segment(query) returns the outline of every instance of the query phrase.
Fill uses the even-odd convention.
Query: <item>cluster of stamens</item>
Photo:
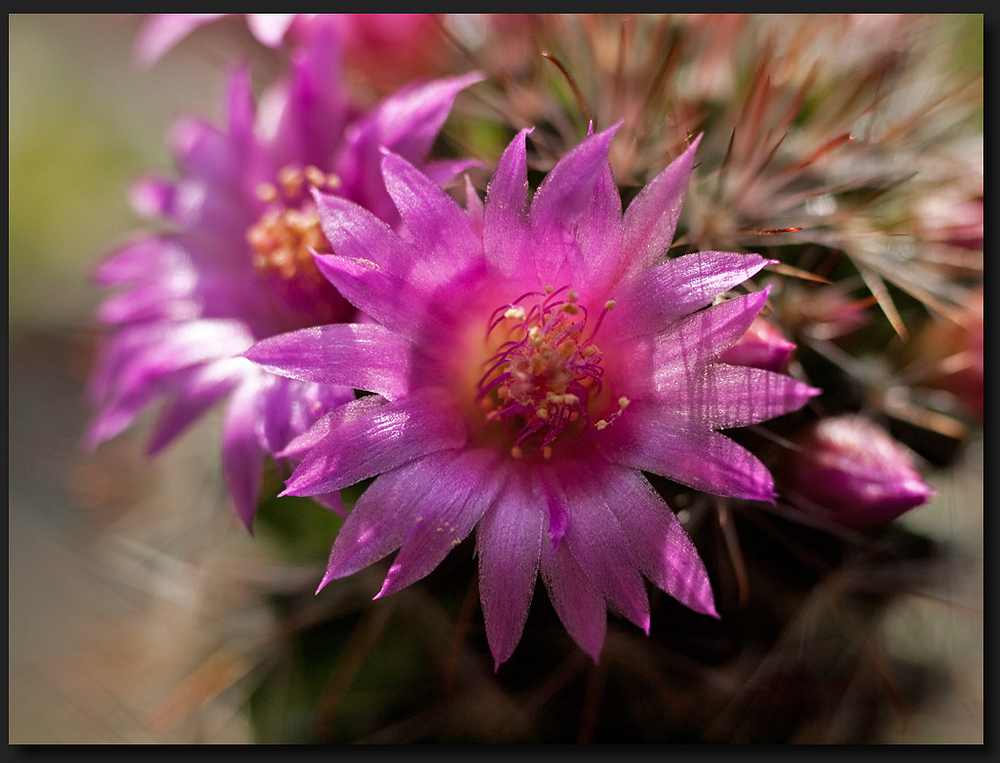
[[[286,281],[300,275],[321,284],[324,280],[317,268],[311,252],[330,253],[331,249],[322,232],[318,213],[309,193],[310,187],[331,191],[340,186],[340,180],[336,175],[323,173],[319,168],[310,165],[303,170],[293,166],[287,166],[278,172],[277,185],[262,182],[256,189],[257,197],[268,204],[268,208],[260,218],[247,232],[247,239],[253,249],[253,264],[256,271],[264,274],[279,273]]]
[[[578,295],[567,286],[557,289],[547,286],[544,292],[529,292],[491,314],[487,337],[498,331],[504,338],[497,350],[484,364],[486,369],[480,380],[477,398],[485,413],[487,422],[501,421],[514,440],[511,453],[515,458],[523,457],[525,448],[534,447],[546,459],[551,457],[553,444],[563,435],[563,441],[574,439],[592,427],[589,401],[603,390],[602,353],[593,340],[607,311],[614,308],[614,300],[607,302],[592,331],[585,333],[589,311],[578,303]],[[593,423],[593,428],[602,429],[610,422],[603,419]],[[623,397],[619,402],[619,414],[629,402]]]

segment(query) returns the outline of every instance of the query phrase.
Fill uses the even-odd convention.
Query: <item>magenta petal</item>
[[[253,375],[258,373],[242,359],[236,358],[208,364],[192,369],[185,379],[178,384],[178,390],[170,404],[160,416],[147,448],[148,454],[154,455],[160,451],[185,429],[211,407],[235,388],[239,381],[246,376],[249,369]]]
[[[152,218],[159,216],[168,218],[172,216],[176,194],[176,183],[156,176],[150,175],[145,177],[141,177],[132,183],[128,191],[129,204],[136,213],[142,216]]]
[[[140,283],[169,274],[176,268],[190,269],[190,257],[182,247],[168,239],[142,238],[124,246],[99,264],[94,273],[94,281],[101,285],[108,286],[131,283]]]
[[[108,347],[108,352],[101,359],[98,380],[115,378],[115,395],[124,396],[150,384],[155,380],[182,369],[220,358],[231,357],[244,351],[253,340],[238,321],[222,320],[203,320],[177,324],[164,322],[132,324],[121,330]]]
[[[421,503],[416,518],[398,554],[390,568],[378,597],[389,595],[421,579],[437,566],[451,550],[467,536],[493,502],[502,485],[502,475],[498,467],[498,453],[491,449],[468,449],[457,453],[444,470],[428,470],[421,472],[421,477],[433,483]]]
[[[382,219],[392,223],[398,218],[384,186],[380,168],[380,152],[383,146],[414,164],[423,164],[459,92],[470,85],[483,79],[482,73],[473,73],[405,87],[383,101],[366,117],[350,126],[345,134],[345,145],[335,169],[344,181],[345,186],[353,189],[352,197]]]
[[[720,363],[707,366],[701,373],[671,377],[657,389],[657,399],[665,408],[696,419],[713,429],[721,429],[751,425],[799,409],[811,398],[822,391],[787,376],[755,368],[724,365]]]
[[[711,585],[705,566],[691,540],[672,511],[641,474],[631,469],[617,468],[613,480],[615,487],[615,497],[609,505],[625,535],[644,575],[661,589],[694,611],[717,617]]]
[[[684,153],[653,179],[630,204],[624,217],[623,257],[629,268],[627,274],[641,273],[650,268],[668,249],[672,241],[693,166],[694,154],[701,139],[700,135]]]
[[[278,458],[300,458],[326,438],[333,429],[350,422],[387,403],[385,399],[377,395],[366,395],[366,396],[347,402],[327,412],[320,418],[307,430],[289,442],[284,449],[277,453]]]
[[[98,307],[98,315],[103,322],[109,324],[124,324],[159,319],[175,321],[194,320],[199,316],[201,306],[193,293],[197,276],[191,269],[179,267],[170,272],[164,273],[162,278],[139,284],[127,291],[108,298]]]
[[[235,391],[228,406],[223,431],[223,458],[224,476],[237,513],[248,530],[252,530],[252,526],[262,482],[264,459],[257,428],[259,416],[258,405],[259,377],[251,377]]]
[[[370,261],[376,264],[380,270],[404,280],[413,268],[414,264],[424,258],[422,253],[402,240],[381,220],[367,210],[348,200],[337,196],[315,192],[314,195],[324,234],[338,256]]]
[[[195,28],[222,17],[227,14],[181,14],[154,14],[146,23],[136,39],[132,53],[138,61],[145,66],[151,66]]]
[[[328,510],[332,511],[342,517],[345,517],[345,508],[339,491],[330,491],[332,492],[319,494],[312,496],[312,499]]]
[[[669,388],[683,382],[678,381],[698,376],[703,368],[713,362],[742,336],[766,301],[767,290],[729,300],[691,315],[677,322],[655,340],[653,352],[656,379],[658,388]]]
[[[461,75],[408,86],[382,101],[358,127],[353,139],[366,145],[383,146],[411,162],[424,162],[450,111],[455,98],[460,91],[484,79],[484,75],[478,71]]]
[[[484,220],[484,205],[472,183],[471,179],[466,175],[464,179],[466,206],[466,212],[477,240],[481,241],[482,237]]]
[[[286,495],[309,495],[343,488],[439,450],[461,447],[467,439],[466,423],[455,410],[449,396],[433,388],[418,391],[397,402],[370,408],[360,414],[354,407],[347,416],[335,415],[342,421],[335,423],[328,417],[329,434],[304,457],[287,483]]]
[[[346,386],[378,393],[391,400],[404,394],[409,387],[408,372],[412,347],[409,342],[383,327],[371,324],[332,324],[304,329],[262,340],[246,351],[244,356],[275,374],[305,381]]]
[[[604,431],[600,447],[610,462],[660,475],[693,488],[718,495],[774,502],[773,478],[764,465],[747,450],[703,424],[663,409],[653,404],[640,402],[631,404],[622,417]]]
[[[481,256],[482,245],[475,235],[468,218],[454,200],[409,163],[397,155],[386,151],[382,163],[387,189],[401,215],[407,231],[426,266],[432,267],[436,273],[436,280],[444,280],[470,260]]]
[[[484,212],[483,237],[484,251],[487,259],[505,278],[520,275],[533,267],[532,250],[528,210],[528,188],[526,150],[525,139],[530,130],[522,130],[511,142],[501,158],[490,182]]]
[[[355,504],[337,535],[328,562],[327,571],[319,586],[320,590],[332,580],[348,576],[368,566],[400,547],[417,516],[425,496],[432,488],[433,482],[454,458],[454,454],[436,454],[412,463],[381,475],[368,487]]]
[[[92,449],[115,436],[131,425],[139,411],[149,405],[161,394],[161,390],[154,385],[148,385],[127,393],[114,395],[111,399],[101,402],[99,411],[89,424],[83,438],[84,447]]]
[[[271,146],[275,168],[291,163],[302,165],[313,164],[325,169],[332,169],[331,162],[336,151],[342,144],[347,113],[340,71],[340,48],[334,41],[332,29],[324,29],[319,32],[324,38],[294,52],[291,57],[291,77],[281,90],[276,91],[281,104],[280,119]]]
[[[247,14],[246,21],[251,32],[258,41],[267,46],[273,48],[279,47],[297,15],[290,13],[261,13],[257,14]]]
[[[620,123],[586,139],[564,156],[545,177],[532,202],[530,212],[535,264],[539,278],[546,283],[567,264],[571,267],[566,276],[576,275],[571,266],[580,260],[577,228],[583,215],[592,205],[596,186],[607,168],[607,159],[610,142]]]
[[[479,558],[479,587],[487,637],[495,662],[495,669],[510,657],[521,637],[532,599],[539,568],[545,519],[527,479],[517,470],[511,470],[509,477],[493,505],[484,515],[477,529],[477,546]]]
[[[600,464],[589,462],[585,463],[567,463],[554,470],[565,491],[565,499],[571,511],[564,539],[577,562],[591,582],[619,612],[648,633],[650,624],[648,601],[645,586],[627,540],[608,505],[618,500],[619,485],[616,472],[602,469]]]
[[[315,254],[314,259],[319,269],[340,294],[359,310],[386,328],[408,336],[418,330],[431,302],[431,296],[407,278],[398,276],[379,268],[377,264],[368,260],[329,255]]]
[[[566,630],[579,646],[597,662],[603,645],[606,631],[606,607],[604,598],[592,585],[565,543],[560,543],[552,554],[542,559],[541,572],[553,605]]]
[[[587,212],[579,222],[577,230],[578,247],[571,251],[571,266],[574,284],[587,285],[587,290],[593,293],[603,293],[618,275],[622,237],[622,219],[621,196],[615,183],[609,162],[605,163],[595,185],[593,200]]]
[[[617,306],[606,318],[607,330],[623,338],[645,333],[658,334],[679,319],[708,305],[718,296],[751,277],[770,262],[757,255],[721,252],[697,252],[676,258],[643,272],[619,287],[616,293]]]

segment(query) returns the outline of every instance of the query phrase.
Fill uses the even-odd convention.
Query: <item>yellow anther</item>
[[[504,318],[515,318],[522,321],[526,318],[526,312],[523,307],[518,306],[507,309],[504,314]]]
[[[630,399],[625,396],[621,396],[618,400],[619,409],[623,411],[631,403]]]
[[[595,427],[599,431],[604,429],[608,426],[608,422],[603,419],[596,422]]]
[[[275,186],[269,183],[263,182],[258,185],[255,190],[255,194],[258,199],[264,202],[269,203],[275,201],[278,195]]]
[[[325,173],[317,167],[313,165],[308,165],[305,170],[305,176],[309,183],[317,187],[321,187],[325,185],[327,180],[327,177]]]
[[[520,447],[516,445],[512,447],[510,452],[512,457],[516,459],[521,459],[523,456],[523,452]]]
[[[609,299],[605,304],[605,309],[608,310],[613,310],[616,305],[616,301],[613,299]]]
[[[302,172],[297,168],[290,166],[285,166],[278,173],[278,180],[287,195],[291,200],[297,198],[302,186],[304,179]]]
[[[545,446],[542,451],[543,455],[543,458],[547,460],[551,458],[552,454],[552,450],[551,446]]]

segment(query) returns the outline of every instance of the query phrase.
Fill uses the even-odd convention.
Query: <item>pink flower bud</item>
[[[883,524],[911,509],[924,503],[935,493],[921,478],[908,451],[884,430],[861,415],[845,415],[823,419],[812,426],[797,440],[802,450],[793,454],[783,471],[784,495],[806,510],[821,512],[838,524],[854,528],[865,528]]]
[[[796,345],[788,340],[764,318],[758,316],[743,336],[719,358],[720,362],[731,365],[753,367],[776,372],[784,373],[787,369]]]

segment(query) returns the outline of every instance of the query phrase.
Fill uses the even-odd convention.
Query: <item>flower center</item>
[[[602,354],[594,339],[606,312],[614,307],[614,300],[608,301],[592,330],[587,332],[588,310],[578,303],[578,296],[568,285],[557,290],[549,286],[542,292],[530,292],[492,312],[487,335],[489,339],[496,331],[497,350],[484,364],[485,371],[479,381],[477,398],[485,414],[487,423],[501,422],[514,443],[510,453],[517,459],[529,448],[547,458],[551,457],[554,444],[574,441],[590,429],[602,429],[610,422],[603,419],[591,422],[591,404],[604,390]],[[615,418],[628,403],[627,398],[621,398]]]
[[[299,276],[320,284],[325,280],[317,268],[311,252],[331,253],[332,249],[326,240],[321,228],[317,210],[308,192],[311,186],[330,191],[341,185],[337,175],[327,175],[314,166],[308,166],[304,171],[292,166],[285,166],[278,174],[278,186],[263,182],[256,190],[257,197],[269,204],[267,210],[247,232],[247,239],[253,249],[253,266],[259,274],[277,273],[287,281]]]
[[[269,288],[262,291],[271,310],[267,327],[260,327],[263,336],[306,326],[348,320],[353,310],[321,273],[312,255],[313,251],[324,254],[333,252],[322,231],[318,212],[309,191],[312,186],[329,192],[341,186],[337,175],[327,175],[313,165],[302,170],[295,166],[286,166],[277,174],[277,184],[263,183],[257,187],[256,194],[267,206],[260,218],[247,230],[246,237],[251,248],[254,272],[267,282]]]

